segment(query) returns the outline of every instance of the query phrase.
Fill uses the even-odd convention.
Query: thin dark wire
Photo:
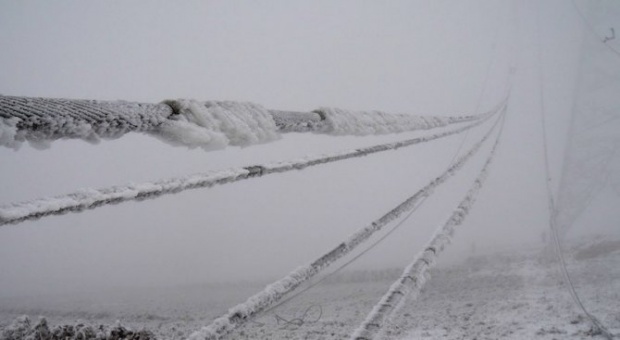
[[[593,25],[589,22],[583,13],[578,7],[575,1],[576,0],[572,0],[571,2],[575,10],[580,18],[585,24],[589,31],[590,32],[604,45],[613,53],[619,58],[620,58],[620,51],[617,50],[610,46],[605,39],[600,37]]]
[[[555,204],[551,182],[552,181],[549,162],[545,112],[544,81],[544,77],[542,59],[542,32],[540,28],[540,17],[538,13],[536,17],[537,21],[538,39],[538,50],[537,52],[539,73],[539,99],[541,120],[543,148],[545,177],[546,189],[548,198],[549,220],[556,252],[560,261],[562,272],[565,279],[568,284],[567,287],[575,302],[589,319],[596,329],[609,340],[613,339],[612,335],[596,317],[588,312],[583,304],[576,291],[568,271],[565,258],[563,253],[560,239],[558,235],[556,223],[557,211]]]
[[[492,67],[495,63],[496,50],[497,48],[496,46],[498,38],[499,33],[499,29],[496,29],[494,35],[492,46],[492,50],[487,64],[484,78],[481,91],[477,99],[475,108],[473,112],[478,112],[487,89],[488,80]],[[460,144],[457,149],[450,162],[451,165],[455,160],[459,154],[463,147],[469,135],[469,130],[464,133]]]
[[[491,68],[494,63],[495,59],[494,57],[495,55],[496,46],[495,46],[497,38],[497,29],[493,43],[493,49],[491,55],[488,62],[483,83],[482,89],[479,95],[474,112],[478,112],[481,105],[482,100],[486,92],[488,80]],[[468,137],[470,131],[468,129],[464,134],[460,143],[456,151],[451,159],[449,164],[453,164],[463,147]]]

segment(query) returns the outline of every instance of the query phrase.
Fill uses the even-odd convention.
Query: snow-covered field
[[[465,265],[437,271],[427,289],[416,302],[408,304],[389,330],[390,339],[532,339],[578,339],[591,338],[592,332],[590,324],[575,306],[567,290],[560,284],[562,276],[553,255],[545,256],[513,252],[492,258],[478,257],[467,260]],[[597,317],[617,337],[620,331],[620,243],[601,242],[582,246],[569,253],[569,271],[579,295],[589,312]]]
[[[567,291],[561,285],[561,276],[554,257],[538,249],[514,250],[473,255],[459,264],[432,270],[432,277],[417,300],[407,302],[383,335],[388,339],[567,339],[601,338],[593,333],[590,324],[574,305]],[[20,315],[29,314],[33,327],[40,315],[45,316],[51,328],[60,324],[76,325],[80,323],[93,326],[114,325],[118,319],[123,326],[136,330],[147,329],[160,339],[182,339],[261,288],[260,283],[237,283],[217,285],[184,287],[126,289],[92,294],[86,292],[63,296],[36,296],[5,298],[0,301],[0,328],[4,333]],[[230,335],[230,339],[346,339],[359,324],[400,272],[397,268],[383,271],[359,271],[340,274],[317,286],[290,302],[248,323]],[[620,331],[620,241],[598,239],[566,247],[567,259],[576,288],[586,307],[617,337]]]

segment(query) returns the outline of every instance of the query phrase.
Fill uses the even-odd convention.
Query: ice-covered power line
[[[487,176],[490,165],[494,158],[503,130],[503,123],[497,136],[495,142],[480,172],[465,196],[447,221],[437,229],[434,235],[424,248],[404,270],[400,278],[396,280],[352,335],[350,339],[359,340],[368,340],[375,339],[381,332],[384,326],[402,305],[409,296],[416,297],[426,282],[428,274],[427,272],[434,264],[439,255],[451,241],[457,226],[461,225],[469,213],[474,204]]]
[[[261,313],[266,314],[284,305],[330,278],[361,258],[390,236],[404,224],[417,210],[424,203],[428,196],[426,196],[418,201],[417,205],[408,212],[406,216],[402,218],[399,222],[392,227],[383,235],[355,256],[345,262],[331,272],[324,275],[319,279],[290,295],[285,298]],[[483,97],[486,91],[489,74],[495,58],[492,55],[488,62],[480,94],[479,94],[474,112],[478,111],[482,102]],[[471,130],[464,132],[458,147],[450,160],[449,165],[454,163],[464,145],[468,135]],[[512,83],[512,76],[515,70],[511,70],[507,85],[507,93],[511,93]],[[495,42],[493,45],[493,52],[495,49]],[[497,37],[497,32],[496,35],[495,41]]]
[[[79,139],[94,142],[104,139],[115,139],[133,131],[152,135],[172,144],[193,148],[198,147],[208,150],[221,149],[227,146],[245,146],[277,140],[283,132],[310,132],[340,135],[359,135],[380,134],[429,129],[480,119],[486,113],[460,116],[418,116],[402,114],[392,114],[379,111],[353,111],[331,108],[323,108],[310,112],[299,112],[268,110],[257,104],[245,102],[222,101],[168,100],[158,104],[138,103],[119,101],[104,101],[0,96],[0,146],[18,149],[25,140],[35,147],[44,148],[56,139]]]
[[[311,263],[298,268],[286,276],[268,286],[262,291],[252,296],[242,303],[232,308],[224,315],[216,319],[209,325],[193,333],[188,339],[192,340],[212,340],[219,339],[256,315],[276,304],[287,294],[293,291],[303,283],[309,280],[323,270],[352,251],[390,223],[417,206],[417,203],[425,197],[430,196],[435,188],[444,183],[464,166],[467,161],[479,150],[495,129],[500,119],[498,118],[484,136],[465,154],[452,164],[441,174],[397,206],[369,225],[358,230],[347,239]],[[502,105],[502,117],[506,107]]]
[[[505,99],[499,106],[486,115],[470,124],[446,131],[426,136],[390,143],[316,156],[310,156],[297,160],[292,160],[260,165],[249,166],[167,179],[151,182],[123,185],[99,189],[88,188],[64,195],[37,199],[19,203],[13,203],[0,206],[0,225],[25,221],[52,215],[57,215],[72,212],[78,212],[103,206],[136,200],[152,199],[163,195],[176,193],[190,189],[203,188],[271,174],[303,169],[307,167],[363,156],[384,151],[393,150],[434,140],[463,132],[481,124],[505,106]]]

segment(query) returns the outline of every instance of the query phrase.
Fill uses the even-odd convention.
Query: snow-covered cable
[[[129,131],[144,132],[151,131],[164,122],[173,114],[172,108],[164,104],[147,104],[139,103],[86,100],[78,100],[0,96],[0,145],[16,149],[25,141],[38,148],[48,147],[50,142],[62,138],[73,138],[96,142],[103,138],[108,139],[118,138]]]
[[[499,121],[498,118],[487,133],[470,150],[424,187],[378,219],[354,233],[347,239],[314,261],[298,268],[286,276],[268,286],[262,291],[252,296],[242,303],[233,307],[224,315],[216,319],[209,325],[202,328],[191,335],[188,340],[212,340],[219,339],[230,332],[243,323],[275,304],[285,296],[326,268],[352,251],[389,223],[415,207],[420,200],[432,194],[433,190],[443,183],[461,169],[464,165],[480,148],[495,129]]]
[[[317,112],[301,112],[277,110],[269,110],[269,111],[279,131],[283,133],[292,132],[310,132],[322,130],[325,124],[325,120]]]
[[[226,101],[213,101],[201,102],[190,100],[179,99],[164,102],[172,107],[175,113],[169,119],[158,126],[149,133],[174,145],[180,145],[192,148],[199,147],[206,150],[223,149],[229,145],[238,146],[245,146],[273,141],[280,138],[276,125],[269,112],[260,105],[250,103]]]
[[[426,200],[430,196],[425,196],[419,200],[415,206],[396,224],[383,235],[362,251],[336,268],[335,270],[323,276],[319,279],[296,292],[285,299],[280,301],[276,304],[261,312],[261,314],[269,313],[271,311],[293,300],[299,296],[330,278],[340,272],[347,267],[369,252],[381,243],[388,237],[390,236],[404,224],[417,210]],[[259,316],[257,314],[253,317]]]
[[[361,340],[368,340],[375,339],[385,325],[410,295],[413,299],[418,295],[428,278],[428,271],[434,264],[439,255],[451,241],[456,227],[462,224],[473,206],[488,174],[488,170],[493,160],[503,129],[503,122],[502,127],[497,135],[495,142],[480,172],[465,196],[446,222],[436,230],[434,235],[424,248],[404,270],[400,278],[396,280],[352,335],[350,339]]]
[[[323,276],[311,284],[289,296],[285,299],[272,306],[266,310],[262,311],[261,314],[267,313],[287,303],[309,290],[325,281],[329,278],[338,273],[350,265],[369,252],[400,228],[417,210],[425,201],[430,196],[425,196],[419,200],[415,206],[396,224],[382,236],[376,240],[365,249],[338,267],[333,271]],[[457,157],[461,149],[464,145],[464,139],[460,144],[460,145],[457,151],[451,158],[449,165],[454,163],[454,161]],[[464,133],[466,135],[470,130]]]
[[[183,145],[191,148],[200,147],[206,150],[221,149],[229,145],[242,146],[266,142],[279,138],[279,132],[310,132],[338,135],[359,135],[393,133],[441,127],[452,124],[473,121],[485,118],[490,112],[461,116],[416,116],[362,111],[358,112],[335,109],[320,109],[313,112],[300,112],[268,110],[257,104],[242,102],[222,101],[168,100],[158,104],[135,103],[123,101],[104,101],[0,96],[0,146],[18,149],[25,140],[37,148],[47,148],[51,142],[58,139],[81,139],[94,142],[104,139],[116,139],[131,131],[146,133],[176,145]]]
[[[224,184],[255,177],[260,177],[268,174],[299,170],[312,166],[353,158],[427,142],[463,132],[484,123],[491,115],[468,125],[427,136],[391,143],[334,153],[315,156],[308,156],[301,159],[277,162],[263,165],[257,165],[203,173],[138,184],[131,184],[98,189],[84,189],[65,195],[37,199],[19,203],[13,203],[0,206],[0,225],[25,221],[52,215],[57,215],[72,212],[78,212],[111,204],[116,204],[128,201],[137,200],[152,199],[167,194],[177,193],[185,190],[208,187],[219,184]]]
[[[47,147],[51,141],[63,138],[71,138],[97,142],[101,139],[113,139],[118,138],[131,131],[148,133],[174,145],[183,145],[191,148],[200,147],[208,150],[224,148],[229,145],[244,146],[271,141],[280,137],[277,127],[269,112],[259,105],[250,103],[226,101],[214,101],[200,102],[192,100],[173,100],[158,104],[80,100],[14,97],[0,96],[0,145],[17,149],[24,140],[37,147]]]
[[[335,108],[321,108],[314,111],[324,117],[325,123],[318,132],[323,132],[336,135],[372,135],[396,133],[409,131],[430,129],[447,126],[451,124],[475,120],[491,113],[489,112],[474,116],[448,116],[444,117],[436,116],[417,116],[402,114],[391,114],[380,111],[354,111]]]

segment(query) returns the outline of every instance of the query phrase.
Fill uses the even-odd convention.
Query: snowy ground
[[[559,285],[561,275],[555,262],[541,255],[540,250],[514,251],[472,256],[459,265],[435,270],[418,300],[406,303],[398,316],[384,334],[387,339],[579,339],[602,338],[593,335],[589,323],[579,314],[566,290]],[[44,315],[51,325],[84,323],[94,325],[111,325],[117,320],[135,330],[146,328],[162,339],[182,339],[248,296],[260,289],[260,284],[241,283],[232,285],[183,287],[150,289],[126,289],[92,296],[78,293],[68,296],[38,296],[5,298],[0,301],[0,329],[5,329],[18,315],[27,314],[36,320],[38,315]],[[256,319],[231,334],[231,339],[346,339],[389,286],[400,270],[386,270],[379,272],[353,272],[340,275],[281,307]],[[567,252],[570,271],[575,279],[575,284],[586,307],[617,337],[620,332],[620,242],[599,239],[571,247]]]
[[[561,275],[555,261],[550,262],[531,254],[513,253],[494,258],[480,257],[469,259],[466,265],[436,272],[429,287],[416,302],[407,304],[398,318],[388,331],[390,339],[531,339],[578,339],[591,338],[591,326],[578,311],[565,288],[559,285]],[[579,295],[589,312],[596,316],[617,337],[620,332],[620,242],[593,256],[583,256],[589,252],[594,253],[603,245],[584,247],[576,250],[569,262],[569,269]]]

